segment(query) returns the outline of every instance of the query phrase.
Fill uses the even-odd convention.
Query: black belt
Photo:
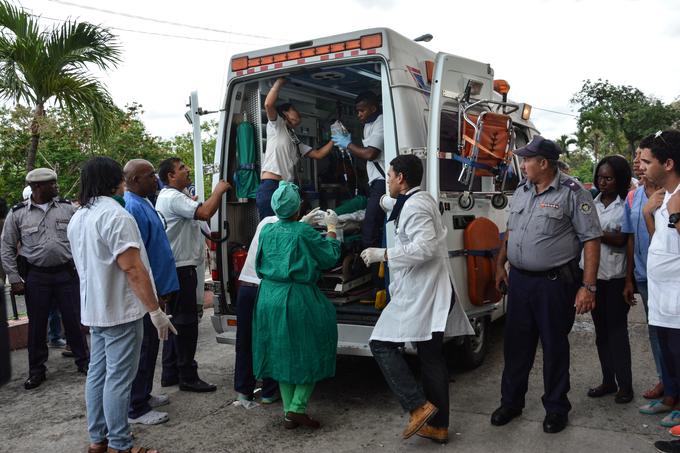
[[[558,277],[563,266],[561,266],[547,270],[543,271],[531,271],[518,268],[513,266],[513,269],[523,275],[533,277],[545,277],[554,280]]]
[[[55,274],[64,271],[70,271],[74,269],[74,265],[73,261],[69,261],[63,264],[55,266],[45,267],[34,265],[28,262],[28,269],[44,273]]]

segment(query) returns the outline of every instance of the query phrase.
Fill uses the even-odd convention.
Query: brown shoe
[[[407,439],[411,437],[437,413],[438,409],[431,403],[428,401],[420,407],[410,412],[410,420],[403,432],[403,438]]]
[[[663,397],[664,395],[664,387],[662,382],[658,382],[655,386],[649,389],[643,393],[643,397],[646,399],[659,399]]]
[[[310,418],[307,414],[303,413],[297,413],[289,411],[286,414],[285,418],[294,422],[299,425],[306,426],[313,429],[317,429],[321,426],[319,422]]]
[[[416,433],[418,436],[432,440],[434,442],[442,444],[446,444],[449,439],[448,432],[448,428],[440,428],[434,427],[426,423]]]

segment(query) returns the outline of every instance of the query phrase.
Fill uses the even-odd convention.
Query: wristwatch
[[[669,220],[668,227],[671,228],[675,228],[676,224],[680,221],[680,212],[676,212],[669,215]]]
[[[594,284],[591,285],[584,282],[583,281],[582,286],[583,288],[587,289],[590,293],[595,294],[597,289],[596,285]]]

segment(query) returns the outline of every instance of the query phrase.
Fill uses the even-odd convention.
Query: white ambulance
[[[277,77],[285,76],[288,82],[281,89],[278,102],[292,102],[304,119],[295,132],[301,141],[315,148],[328,141],[330,124],[339,119],[356,139],[363,132],[354,112],[354,100],[360,92],[372,91],[381,97],[384,126],[384,157],[386,165],[399,154],[413,154],[422,159],[426,171],[421,187],[438,200],[443,220],[448,229],[448,247],[456,302],[463,305],[477,335],[455,339],[456,350],[470,368],[480,364],[487,350],[487,324],[505,313],[505,297],[493,288],[495,257],[506,225],[508,200],[519,181],[519,165],[511,150],[525,145],[538,132],[529,120],[530,105],[507,101],[508,82],[495,79],[491,65],[442,52],[436,53],[388,28],[375,28],[234,55],[231,61],[225,98],[223,102],[215,154],[213,185],[222,177],[234,185],[243,184],[238,175],[249,170],[257,173],[266,149],[266,119],[263,100]],[[234,344],[237,321],[235,310],[238,271],[257,226],[258,216],[254,198],[238,197],[237,191],[230,191],[212,222],[212,236],[223,240],[211,246],[211,268],[216,290],[215,311],[211,320],[220,343]],[[318,284],[336,307],[339,339],[338,354],[370,356],[368,340],[382,307],[370,275],[354,275],[351,264],[356,262],[356,247],[351,245],[352,230],[346,229],[344,235],[342,266],[324,274]],[[294,172],[310,207],[335,208],[366,189],[365,163],[336,149],[324,160],[301,159]],[[252,131],[251,154],[243,150],[244,137],[237,138],[240,125],[248,122]],[[393,222],[386,225],[386,244],[393,244]]]

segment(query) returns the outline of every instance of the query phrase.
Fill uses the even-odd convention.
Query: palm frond
[[[68,21],[52,29],[46,38],[46,57],[56,71],[63,69],[76,68],[82,68],[89,64],[93,64],[103,70],[111,69],[119,64],[121,60],[122,50],[116,37],[108,29],[85,22]]]

